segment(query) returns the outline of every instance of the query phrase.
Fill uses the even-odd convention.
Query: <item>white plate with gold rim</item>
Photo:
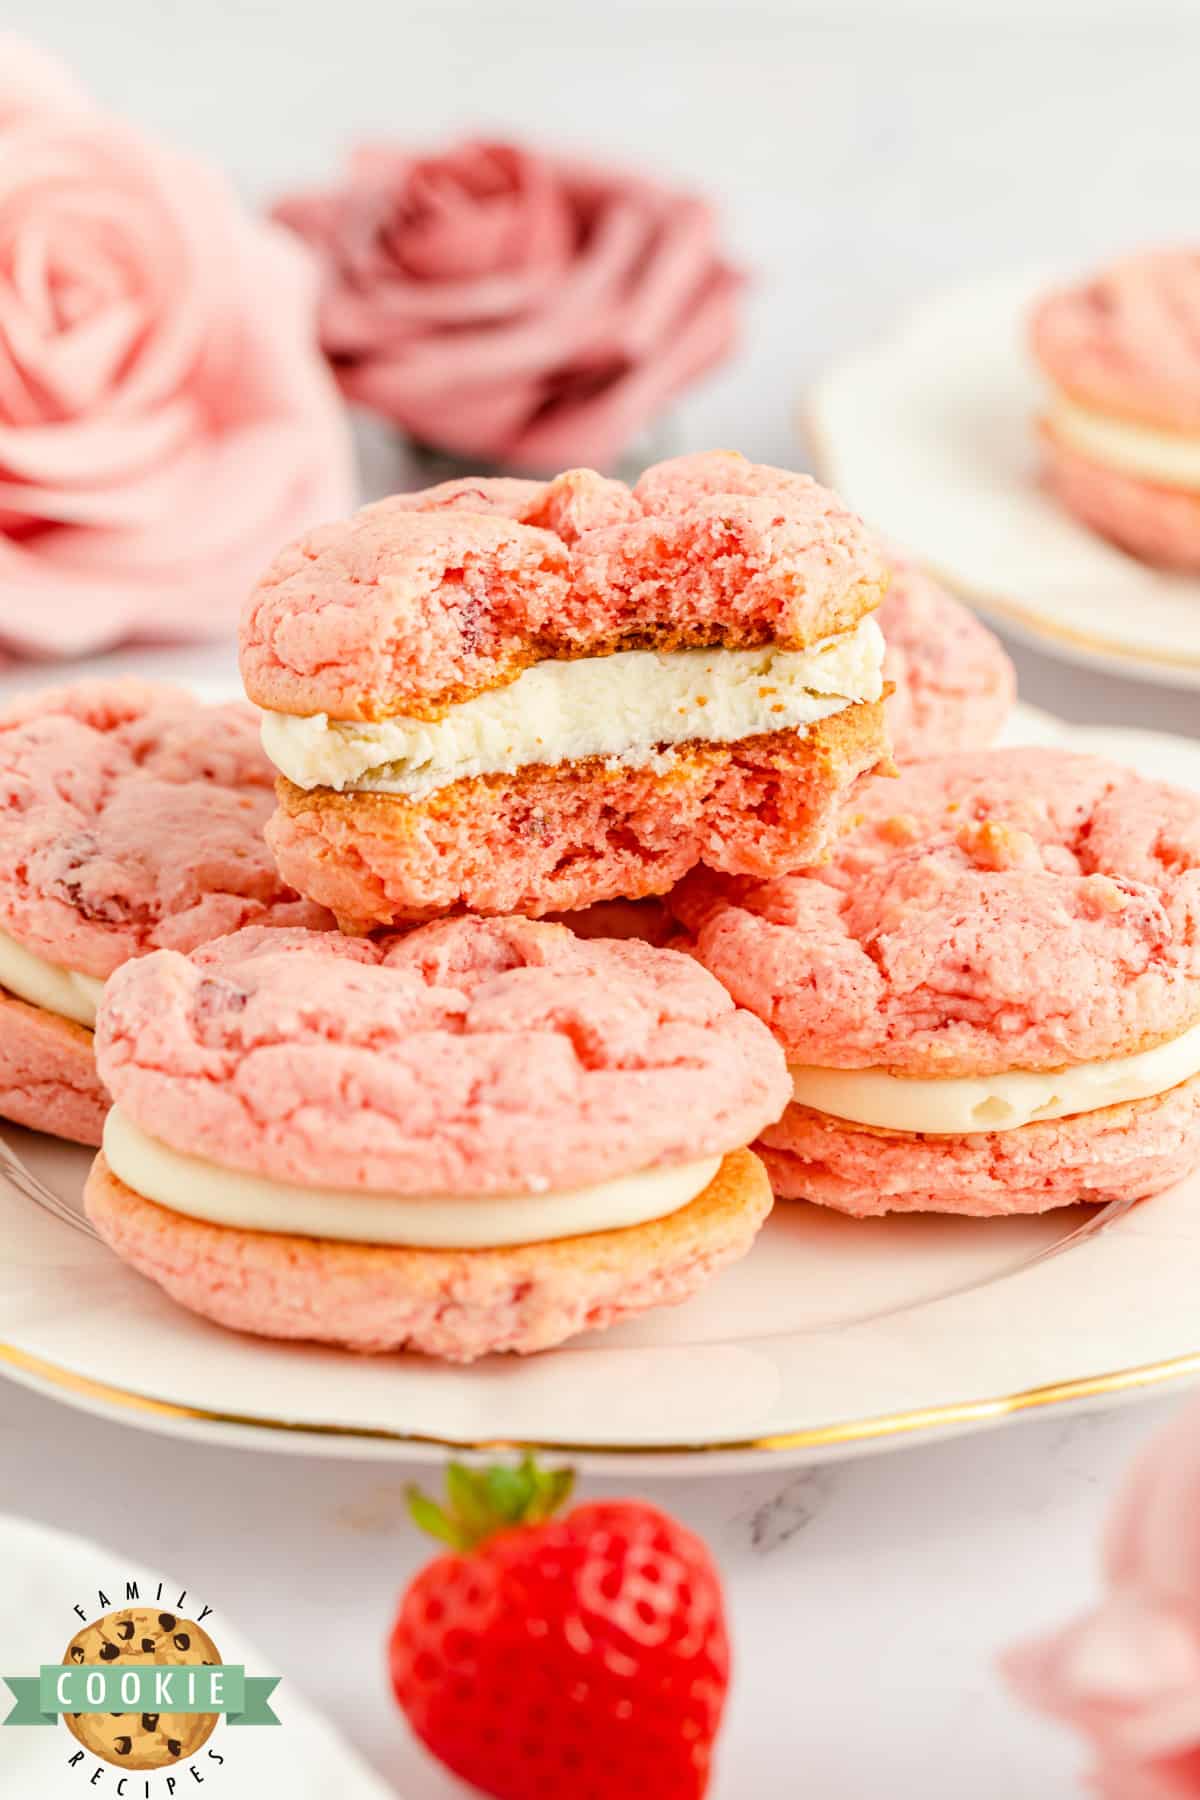
[[[455,1448],[530,1443],[569,1453],[593,1467],[705,1473],[770,1457],[796,1463],[976,1427],[1034,1407],[1084,1405],[1200,1374],[1200,1324],[1195,1299],[1200,1263],[1200,1175],[1135,1209],[1070,1210],[1039,1218],[980,1221],[926,1217],[855,1221],[802,1205],[779,1205],[751,1254],[691,1301],[532,1359],[497,1358],[464,1370],[408,1357],[368,1358],[235,1336],[190,1315],[121,1263],[81,1225],[79,1197],[88,1154],[12,1128],[8,1177],[0,1180],[0,1371],[69,1402],[144,1427],[268,1449],[418,1460]],[[1089,748],[1200,790],[1200,743],[1149,733],[1074,727],[1022,709],[1008,738]]]
[[[911,313],[886,339],[833,367],[803,408],[802,430],[812,446],[817,473],[878,527],[907,545],[925,566],[1015,634],[1054,654],[1141,679],[1200,689],[1200,579],[1154,571],[1078,524],[1040,485],[1033,423],[1046,394],[1025,346],[1025,325],[1031,305],[1059,276],[1044,270],[985,279],[932,299]]]

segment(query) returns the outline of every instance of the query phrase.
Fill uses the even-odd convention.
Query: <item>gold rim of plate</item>
[[[94,1380],[6,1343],[0,1343],[0,1363],[64,1392],[124,1410],[169,1419],[325,1438],[404,1444],[433,1450],[486,1452],[526,1450],[554,1455],[605,1456],[645,1459],[713,1455],[775,1454],[807,1449],[831,1448],[984,1423],[1031,1411],[1125,1393],[1200,1374],[1200,1351],[1098,1375],[1073,1378],[984,1399],[967,1400],[752,1437],[655,1444],[494,1437],[476,1440],[384,1428],[286,1420],[185,1405]]]

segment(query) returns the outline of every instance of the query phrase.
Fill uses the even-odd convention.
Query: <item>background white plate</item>
[[[1056,278],[1044,270],[981,281],[932,300],[911,314],[889,339],[836,366],[816,388],[804,420],[821,476],[878,527],[905,543],[925,565],[1009,629],[1059,655],[1143,679],[1200,688],[1200,580],[1152,571],[1076,523],[1039,484],[1034,422],[1045,393],[1025,346],[1025,324],[1031,304]]]
[[[751,1255],[690,1302],[531,1359],[497,1358],[464,1370],[409,1357],[368,1358],[235,1336],[192,1316],[114,1258],[77,1218],[88,1153],[11,1128],[6,1141],[21,1161],[0,1188],[0,1369],[71,1401],[145,1426],[285,1449],[406,1458],[437,1454],[447,1443],[471,1448],[522,1441],[570,1449],[596,1468],[652,1457],[665,1468],[713,1470],[772,1452],[792,1462],[982,1423],[1034,1405],[1078,1403],[1200,1371],[1200,1329],[1194,1304],[1200,1256],[1200,1176],[1132,1212],[1071,1210],[1036,1218],[981,1221],[927,1217],[856,1221],[798,1204],[778,1206]],[[1200,744],[1149,733],[1077,728],[1022,710],[1009,738],[1081,745],[1200,789]],[[22,1165],[58,1197],[56,1212],[37,1205],[19,1185]]]

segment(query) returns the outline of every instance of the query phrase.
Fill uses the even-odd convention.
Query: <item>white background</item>
[[[106,102],[226,165],[255,199],[327,173],[346,143],[377,131],[431,144],[462,130],[492,129],[650,163],[718,195],[732,244],[753,275],[743,355],[679,410],[679,448],[731,445],[765,461],[801,462],[793,421],[807,381],[834,355],[881,331],[907,302],[956,277],[1044,260],[1089,262],[1125,247],[1200,234],[1200,9],[1190,4],[847,4],[835,6],[475,0],[417,6],[384,0],[2,0],[0,20],[66,55]],[[1049,1420],[788,1479],[777,1473],[704,1485],[641,1484],[707,1531],[728,1572],[739,1666],[716,1800],[1051,1799],[1076,1792],[1077,1746],[1010,1706],[989,1665],[999,1645],[1086,1602],[1099,1522],[1119,1471],[1165,1401],[1095,1419]],[[223,1603],[288,1679],[322,1692],[363,1751],[413,1800],[442,1800],[458,1790],[420,1759],[390,1710],[378,1667],[393,1593],[420,1553],[403,1520],[401,1476],[378,1467],[207,1452],[98,1423],[0,1386],[0,1507],[101,1530],[130,1556],[167,1565]],[[1021,652],[1024,697],[1071,716],[1197,731],[1197,697],[1114,680]]]
[[[383,132],[425,146],[462,132],[510,131],[532,141],[604,152],[701,186],[723,203],[730,242],[752,277],[743,353],[680,410],[678,448],[736,446],[757,459],[794,464],[803,457],[793,425],[806,382],[835,354],[881,332],[904,305],[957,277],[1047,261],[1087,263],[1132,245],[1178,240],[1196,227],[1200,176],[1196,86],[1200,57],[1200,9],[1190,0],[806,0],[370,0],[0,0],[0,20],[67,56],[104,101],[228,167],[248,196],[263,200],[329,173],[348,143]],[[1141,690],[1083,672],[1064,683],[1059,665],[1021,655],[1025,699],[1071,715],[1186,730],[1196,717],[1194,696]]]

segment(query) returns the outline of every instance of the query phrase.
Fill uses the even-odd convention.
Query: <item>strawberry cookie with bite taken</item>
[[[26,696],[0,714],[0,1117],[79,1142],[98,1145],[108,1101],[95,1067],[92,1029],[104,980],[122,963],[165,945],[184,951],[248,923],[332,926],[328,914],[297,896],[279,877],[262,834],[272,803],[272,772],[258,742],[255,715],[244,703],[204,705],[180,689],[128,681],[89,681]]]
[[[631,489],[583,470],[547,482],[463,481],[372,505],[344,524],[321,528],[284,552],[253,594],[242,622],[241,664],[247,695],[266,711],[263,742],[282,775],[270,837],[284,877],[358,931],[460,911],[541,915],[664,893],[695,864],[755,875],[808,863],[824,850],[843,800],[859,777],[885,761],[881,636],[872,618],[887,577],[881,554],[857,517],[809,478],[716,452],[657,465]]]
[[[778,1196],[809,1199],[856,1215],[926,1210],[982,1215],[1035,1212],[1076,1202],[1144,1199],[1200,1165],[1200,797],[1093,757],[1040,749],[962,754],[910,766],[896,782],[871,782],[861,797],[858,822],[819,870],[758,884],[692,876],[671,899],[700,961],[772,1029],[791,1066],[793,1102],[759,1142]]]
[[[767,1031],[690,958],[638,942],[581,941],[565,927],[533,920],[461,918],[377,939],[249,928],[185,956],[168,950],[126,966],[108,985],[97,1028],[98,1063],[115,1101],[85,1194],[88,1216],[116,1252],[189,1308],[236,1330],[377,1352],[409,1348],[458,1362],[496,1351],[530,1352],[690,1294],[750,1246],[771,1205],[770,1183],[746,1145],[784,1109],[790,1091],[783,1056]]]

